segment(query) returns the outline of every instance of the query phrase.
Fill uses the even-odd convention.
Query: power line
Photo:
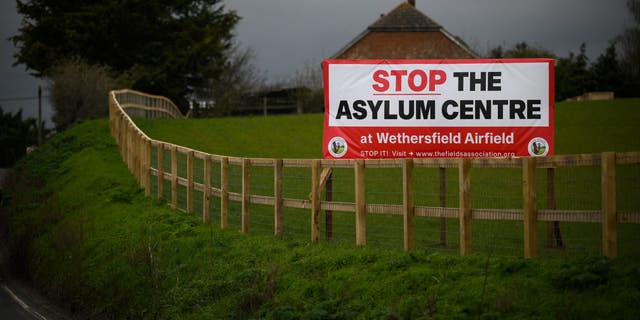
[[[31,96],[27,97],[20,97],[4,98],[0,98],[0,102],[13,102],[22,101],[37,100],[38,98],[38,96]],[[48,98],[50,96],[46,95],[41,96],[44,98]]]

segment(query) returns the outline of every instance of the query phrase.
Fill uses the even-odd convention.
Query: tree
[[[620,49],[620,62],[624,84],[621,93],[624,96],[640,96],[640,0],[627,0],[627,6],[634,20],[634,24],[628,27],[617,39]]]
[[[174,1],[152,0],[17,0],[17,8],[23,19],[17,35],[11,38],[17,49],[15,56],[16,64],[23,64],[37,76],[41,77],[47,75],[52,67],[71,57],[78,57],[91,65],[103,65],[118,73],[126,73],[135,89],[167,96],[176,102],[184,111],[187,107],[186,96],[196,88],[204,87],[208,78],[216,78],[220,73],[225,61],[225,51],[230,45],[232,37],[231,31],[240,18],[232,11],[226,12],[220,0],[184,0]]]
[[[296,90],[296,95],[298,106],[298,112],[301,113],[322,112],[324,108],[323,74],[321,64],[320,62],[307,62],[302,69],[297,70],[295,76],[294,83]]]
[[[580,51],[578,55],[576,55],[572,52],[570,52],[568,57],[558,59],[555,68],[555,92],[556,100],[560,101],[583,94],[593,89],[594,86],[589,68],[588,58],[586,55],[586,45],[583,43],[580,47]]]
[[[50,100],[54,110],[54,114],[52,118],[58,132],[65,130],[68,126],[81,119],[100,117],[106,117],[108,114],[108,92],[117,88],[117,82],[110,75],[110,70],[106,67],[91,65],[77,59],[72,59],[56,66],[49,71],[49,82]]]
[[[490,58],[556,58],[552,51],[539,47],[533,47],[529,45],[524,41],[514,45],[513,47],[505,51],[503,47],[499,46],[494,48],[489,51],[488,56]]]
[[[592,64],[590,70],[593,86],[592,90],[603,91],[612,91],[618,93],[623,85],[623,82],[620,76],[622,72],[617,57],[616,46],[616,42],[611,42],[603,54],[598,57],[595,63]]]
[[[211,79],[204,95],[210,97],[214,102],[214,107],[208,112],[201,112],[201,116],[222,115],[230,115],[233,109],[244,103],[246,96],[263,89],[265,81],[261,71],[254,64],[255,55],[252,49],[248,47],[242,47],[238,44],[233,44],[226,52],[227,59],[222,68],[219,76],[215,79]]]
[[[501,44],[498,46],[493,48],[488,51],[487,57],[492,58],[498,59],[505,58],[504,49]]]

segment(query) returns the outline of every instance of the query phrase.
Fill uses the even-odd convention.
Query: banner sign
[[[554,119],[553,79],[554,61],[550,59],[475,59],[471,60],[324,60],[323,66],[325,105],[323,144],[323,157],[329,159],[389,158],[497,157],[553,155]]]

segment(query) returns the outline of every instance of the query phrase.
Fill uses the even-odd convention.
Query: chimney
[[[413,6],[414,8],[415,6],[415,0],[408,0],[409,4]]]

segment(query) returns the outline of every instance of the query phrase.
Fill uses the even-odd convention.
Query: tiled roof
[[[390,32],[397,33],[436,33],[444,35],[453,44],[461,49],[471,57],[478,57],[478,55],[462,43],[436,22],[421,12],[413,5],[408,2],[403,1],[401,4],[385,15],[383,15],[355,38],[330,58],[338,58],[366,37],[370,35]],[[434,55],[422,54],[421,58],[433,58],[442,54]],[[362,57],[356,59],[372,58],[370,57]],[[409,52],[409,48],[403,49]],[[452,58],[447,55],[446,57]]]
[[[393,10],[387,14],[382,16],[376,21],[368,27],[369,31],[377,32],[404,31],[439,31],[443,27],[425,15],[423,13],[407,2],[403,2]]]

